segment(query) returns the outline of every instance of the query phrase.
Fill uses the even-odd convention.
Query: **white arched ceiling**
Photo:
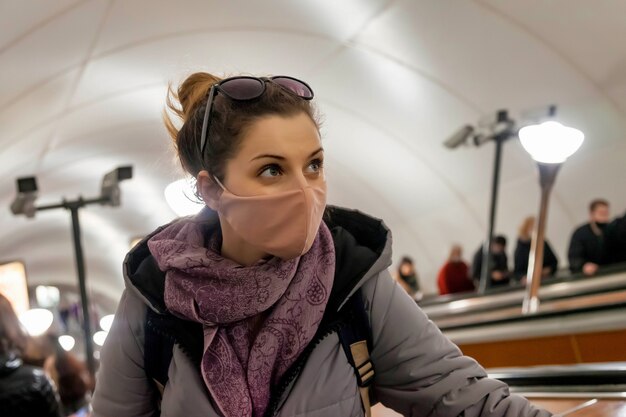
[[[134,164],[136,178],[122,185],[122,207],[88,207],[81,215],[90,287],[115,299],[123,287],[120,264],[131,239],[145,234],[174,217],[163,198],[163,187],[182,175],[160,119],[168,82],[178,83],[188,74],[199,69],[224,74],[288,74],[303,78],[313,86],[324,121],[323,134],[328,157],[329,201],[382,217],[394,232],[394,260],[405,254],[414,256],[427,292],[435,291],[435,276],[452,242],[462,243],[469,259],[485,235],[493,153],[491,143],[480,148],[445,149],[441,142],[459,127],[504,108],[517,118],[523,110],[556,103],[562,120],[585,131],[587,138],[581,150],[561,169],[551,204],[548,234],[563,264],[570,231],[585,219],[588,200],[600,196],[611,200],[616,214],[626,209],[626,196],[622,184],[626,151],[626,32],[624,3],[571,0],[499,2],[435,0],[257,1],[158,0],[16,1],[0,0],[0,172],[4,180],[0,184],[0,260],[22,259],[26,262],[30,283],[73,283],[75,274],[68,212],[40,212],[34,220],[12,217],[7,208],[14,195],[15,177],[37,175],[42,203],[58,202],[62,197],[96,196],[102,175],[117,165]],[[536,212],[539,198],[535,168],[519,144],[513,141],[505,145],[497,230],[513,238],[521,218]]]

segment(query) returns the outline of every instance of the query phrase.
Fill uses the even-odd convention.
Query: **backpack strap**
[[[375,375],[374,367],[369,354],[372,348],[371,329],[368,316],[363,301],[361,291],[359,290],[351,296],[342,309],[347,312],[348,323],[339,332],[339,338],[344,351],[349,362],[354,369],[361,397],[363,409],[367,417],[371,417],[371,405],[370,401],[369,390]]]

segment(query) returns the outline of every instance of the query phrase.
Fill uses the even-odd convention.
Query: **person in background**
[[[474,291],[475,287],[469,276],[469,268],[466,262],[463,261],[462,256],[462,249],[460,245],[454,245],[451,250],[448,260],[442,267],[439,272],[437,281],[440,295],[450,294]]]
[[[508,258],[506,252],[506,246],[507,242],[506,237],[502,235],[494,236],[490,249],[489,281],[487,283],[487,288],[491,288],[504,286],[510,284],[510,272],[508,266]],[[471,278],[477,282],[480,280],[482,264],[483,250],[482,245],[476,252],[473,258]]]
[[[397,272],[396,279],[403,289],[412,297],[418,300],[422,298],[422,293],[420,290],[420,286],[419,279],[416,272],[413,260],[411,257],[405,256],[401,259]]]
[[[626,263],[626,212],[624,215],[615,219],[607,226],[606,238],[608,254],[609,252],[611,254],[610,263]]]
[[[22,356],[26,349],[29,339],[21,325],[8,299],[0,293],[0,416],[5,417],[61,417],[60,408],[57,395],[51,382],[42,369],[24,364],[22,360]]]
[[[515,249],[514,258],[514,279],[523,285],[526,284],[532,236],[535,222],[535,218],[531,216],[526,218],[521,225],[519,229],[517,244]],[[544,254],[542,276],[545,277],[553,276],[556,272],[558,268],[558,260],[547,240],[544,240]]]
[[[81,417],[89,414],[89,405],[91,393],[94,388],[93,378],[90,376],[86,365],[70,352],[67,352],[57,343],[55,355],[49,356],[44,365],[44,369],[54,382],[57,387],[65,416],[72,417]]]
[[[568,253],[569,267],[572,273],[582,273],[587,276],[594,275],[600,266],[608,263],[610,256],[606,253],[605,240],[605,230],[608,223],[610,214],[609,207],[609,203],[603,199],[596,199],[591,202],[589,208],[589,223],[583,224],[575,230],[571,238]]]

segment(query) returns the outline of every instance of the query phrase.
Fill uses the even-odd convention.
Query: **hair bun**
[[[177,97],[182,109],[184,116],[184,120],[186,121],[191,113],[194,111],[207,95],[210,89],[214,84],[218,83],[221,79],[211,74],[202,72],[190,74],[180,86],[178,90]]]
[[[188,76],[180,85],[177,92],[174,91],[171,84],[168,87],[168,91],[166,99],[166,110],[164,114],[164,121],[167,129],[173,141],[176,143],[179,130],[167,113],[167,109],[180,118],[183,124],[189,119],[206,97],[211,87],[222,79],[212,74],[202,72],[197,72]]]

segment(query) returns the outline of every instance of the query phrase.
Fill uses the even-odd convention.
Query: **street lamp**
[[[133,172],[132,166],[121,166],[103,176],[100,195],[94,198],[84,199],[81,195],[75,200],[69,200],[63,199],[60,203],[41,206],[36,206],[35,202],[38,196],[37,182],[35,177],[17,178],[17,195],[9,207],[14,215],[23,215],[29,218],[34,218],[37,211],[41,211],[62,208],[70,211],[72,222],[73,239],[78,280],[81,298],[83,317],[83,329],[85,337],[85,350],[87,366],[91,375],[95,375],[95,366],[88,295],[86,288],[86,278],[85,265],[82,247],[79,217],[79,209],[92,204],[106,205],[116,207],[121,205],[119,182],[132,178]]]
[[[528,279],[526,287],[526,293],[522,308],[523,314],[531,314],[537,311],[539,304],[538,292],[542,276],[544,252],[545,230],[550,193],[561,165],[580,148],[584,140],[584,134],[579,130],[566,126],[554,121],[548,121],[537,125],[526,126],[519,131],[519,137],[523,147],[537,163],[539,170],[541,193],[539,217],[531,245],[527,275]]]

